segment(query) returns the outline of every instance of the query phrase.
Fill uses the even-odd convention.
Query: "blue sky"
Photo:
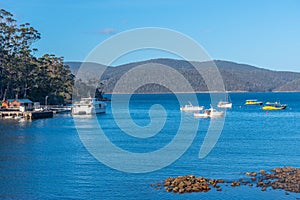
[[[42,34],[42,39],[35,44],[40,54],[47,53],[53,53],[58,56],[64,56],[66,61],[82,61],[94,47],[106,39],[117,33],[135,28],[148,27],[159,27],[173,29],[189,36],[198,42],[208,53],[214,59],[226,60],[249,64],[265,68],[279,70],[300,71],[300,62],[299,58],[300,48],[300,1],[296,0],[217,0],[164,0],[139,1],[135,0],[51,0],[0,0],[0,6],[13,13],[19,22],[28,22]],[[153,57],[165,57],[169,55],[155,53],[134,55],[119,62],[127,62],[146,59]]]

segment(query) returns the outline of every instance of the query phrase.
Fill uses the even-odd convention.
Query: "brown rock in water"
[[[271,174],[266,174],[265,177],[267,179],[271,179]]]
[[[256,176],[258,174],[256,172],[252,172],[251,175],[252,176]]]
[[[186,192],[192,192],[192,187],[190,186],[188,186],[185,188]]]
[[[242,184],[247,185],[251,187],[254,186],[252,182],[256,182],[256,186],[261,188],[262,191],[266,191],[268,187],[272,187],[274,189],[282,189],[288,192],[296,192],[300,193],[300,169],[295,168],[289,167],[275,168],[271,170],[274,173],[268,173],[264,170],[260,170],[259,172],[247,172],[245,176],[250,176],[251,180],[246,181],[243,179],[238,180],[231,183],[227,182],[225,184],[230,183],[232,187],[240,186]],[[202,177],[196,177],[193,175],[188,175],[186,176],[179,176],[175,178],[170,177],[165,180],[163,184],[165,190],[168,192],[181,193],[179,194],[190,192],[207,192],[212,189],[209,187],[214,187],[218,191],[222,191],[218,183],[225,183],[224,179],[210,179]],[[155,187],[155,185],[151,184],[150,187]],[[157,186],[161,186],[160,182]]]
[[[234,182],[232,182],[231,185],[233,187],[240,186],[240,182],[236,181]]]
[[[180,194],[184,193],[186,191],[182,188],[180,188],[179,191]]]
[[[186,187],[185,186],[184,182],[180,182],[178,185],[178,187],[182,189],[182,188]]]
[[[217,187],[216,186],[218,182],[217,180],[209,180],[209,182],[213,187]]]
[[[275,168],[274,170],[276,174],[277,172],[277,174],[282,172],[282,169],[280,168]]]
[[[262,179],[260,180],[270,180],[267,182],[260,181],[257,183],[257,187],[262,187],[262,191],[266,191],[267,187],[272,187],[272,189],[282,189],[286,191],[297,193],[300,193],[300,169],[287,166],[288,167],[276,168],[275,168],[271,170],[272,174],[267,174],[264,170],[260,170],[260,174],[262,175]]]
[[[196,192],[200,192],[201,191],[200,187],[194,186],[192,187],[192,191]]]
[[[174,193],[176,193],[180,190],[179,189],[178,187],[174,187],[173,190]]]
[[[284,172],[289,172],[291,169],[292,168],[284,167],[280,169]]]
[[[174,179],[170,177],[168,178],[164,181],[164,186],[170,186],[174,180]]]
[[[192,174],[191,174],[187,176],[191,179],[195,179],[195,176]]]
[[[223,183],[226,182],[222,179],[219,179],[218,182],[219,183]]]
[[[209,191],[210,189],[209,185],[208,184],[204,184],[203,186],[202,184],[202,190],[205,191]]]
[[[258,188],[259,187],[264,185],[265,184],[261,181],[257,183]]]
[[[172,181],[170,185],[172,187],[174,187],[178,184],[174,182],[176,181]]]
[[[184,184],[188,186],[190,186],[192,183],[189,181],[184,181]]]
[[[172,177],[167,178],[164,182],[164,188],[167,192],[171,192],[172,191],[175,193],[181,193],[179,194],[190,192],[206,192],[210,190],[209,184],[215,187],[216,187],[219,180],[209,179],[203,177],[199,177],[197,178],[193,175],[189,175],[185,176],[179,176],[175,178],[170,178]]]

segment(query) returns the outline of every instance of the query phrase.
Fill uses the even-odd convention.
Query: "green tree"
[[[68,66],[64,65],[63,61],[63,57],[58,57],[46,54],[39,58],[35,57],[33,53],[38,50],[32,47],[32,44],[40,38],[40,33],[27,23],[18,25],[17,21],[13,19],[13,15],[2,8],[0,11],[0,90],[0,99],[19,97],[20,98],[29,98],[35,101],[44,102],[44,97],[49,96],[50,103],[63,103],[71,100],[72,88],[74,77],[71,73]]]

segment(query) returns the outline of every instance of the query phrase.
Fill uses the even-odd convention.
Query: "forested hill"
[[[216,60],[215,63],[219,70],[224,82],[227,91],[237,91],[258,92],[281,91],[300,91],[300,73],[280,71],[274,71],[256,67],[249,65],[225,61]],[[208,91],[205,82],[189,62],[181,60],[169,59],[153,59],[140,62],[131,63],[114,67],[108,67],[101,80],[105,83],[105,92],[111,93],[116,83],[124,73],[133,68],[140,65],[147,65],[148,67],[152,67],[156,65],[161,64],[172,67],[181,73],[191,84],[195,91]],[[139,89],[136,93],[153,93],[168,92],[167,89],[154,84],[148,84]],[[75,75],[81,63],[77,62],[67,62],[66,64],[70,66]],[[210,62],[192,62],[193,65],[209,70]],[[89,65],[99,65],[94,63],[89,63]],[[190,91],[181,91],[185,93]],[[177,84],[175,80],[173,84]]]

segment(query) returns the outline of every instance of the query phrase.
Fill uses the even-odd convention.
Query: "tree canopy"
[[[37,57],[33,54],[38,50],[32,47],[32,44],[41,38],[39,32],[28,23],[18,24],[11,13],[1,8],[0,13],[0,100],[8,98],[28,98],[34,101],[44,102],[45,97],[48,96],[49,98],[48,102],[54,104],[58,104],[70,102],[74,80],[74,76],[71,72],[68,66],[64,64],[63,57],[57,57],[53,55],[46,54],[41,57]]]

